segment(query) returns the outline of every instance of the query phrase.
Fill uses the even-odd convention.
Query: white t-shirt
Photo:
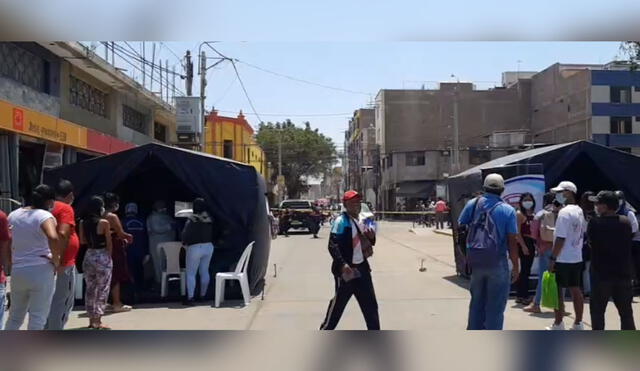
[[[637,241],[640,242],[640,230],[639,230],[634,234],[633,241]],[[638,216],[640,216],[640,214],[636,215],[634,215],[634,216],[636,220],[636,227],[638,224]]]
[[[556,261],[560,263],[577,263],[582,262],[582,256],[583,240],[585,229],[585,219],[581,208],[576,205],[568,205],[560,210],[557,218],[555,227],[554,238],[565,238],[564,246]]]
[[[636,216],[633,211],[629,210],[627,213],[627,218],[628,218],[631,225],[632,231],[633,232],[634,236],[633,240],[637,240],[638,236],[637,237],[638,233],[639,225]]]
[[[12,234],[12,267],[17,268],[45,264],[49,263],[52,256],[49,246],[48,239],[40,226],[48,219],[53,219],[55,224],[55,219],[50,212],[40,209],[33,209],[21,208],[12,212],[8,217],[8,221]]]
[[[362,251],[362,247],[359,234],[355,224],[356,222],[351,218],[352,229],[353,253],[352,264],[361,264],[364,260],[363,252]],[[363,226],[358,223],[358,227],[362,232]]]

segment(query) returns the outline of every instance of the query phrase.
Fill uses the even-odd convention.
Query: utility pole
[[[142,54],[143,62],[141,67],[142,71],[142,82],[143,88],[146,88],[146,77],[145,68],[146,62],[145,64],[146,59],[145,54],[145,43],[146,42],[142,41]]]
[[[175,82],[176,78],[175,65],[174,65],[172,69],[173,74],[172,81],[172,100],[174,106],[175,104],[176,89]]]
[[[150,91],[153,92],[153,88],[154,82],[153,78],[155,67],[155,62],[156,46],[155,41],[152,45],[152,62],[151,66],[150,83]]]
[[[168,59],[165,59],[165,71],[166,93],[166,100],[165,100],[168,104],[169,100],[169,77],[168,73],[169,73],[168,63]]]
[[[108,52],[109,50],[108,41],[106,42],[104,42],[105,50],[105,56],[104,60],[108,62]]]
[[[185,61],[186,75],[185,84],[186,92],[187,96],[192,96],[193,71],[193,64],[191,60],[191,55],[189,50],[187,50],[186,53],[185,57],[186,63]]]
[[[111,55],[112,59],[112,66],[116,67],[115,66],[115,41],[112,41],[111,43],[112,47],[112,51]]]
[[[200,60],[200,89],[201,111],[201,121],[202,119],[201,128],[200,141],[201,151],[205,152],[205,128],[206,124],[205,105],[205,91],[207,82],[206,79],[206,55],[204,51],[201,51]]]

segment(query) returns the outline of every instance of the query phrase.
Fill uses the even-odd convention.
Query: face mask
[[[556,196],[556,201],[557,201],[562,205],[564,205],[565,204],[567,200],[563,193],[557,193]]]
[[[106,211],[106,210],[103,206],[100,211],[100,216],[101,216],[105,215]]]
[[[114,212],[117,212],[119,209],[119,204],[116,204],[114,207]]]
[[[625,201],[623,200],[619,200],[619,206],[623,206],[625,203]]]
[[[54,204],[52,204],[49,208],[48,206],[48,211],[51,212],[54,210]]]
[[[524,201],[522,204],[525,209],[529,209],[533,208],[533,201]]]

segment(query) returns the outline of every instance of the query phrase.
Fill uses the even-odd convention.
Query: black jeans
[[[529,255],[524,255],[521,248],[519,249],[520,263],[520,274],[517,282],[516,283],[516,293],[518,298],[525,298],[529,297],[529,279],[531,272],[532,265],[535,257],[535,243],[533,239],[527,237],[523,237],[524,240],[529,250]]]
[[[330,301],[325,319],[320,328],[322,330],[334,330],[337,326],[346,306],[352,295],[355,295],[365,320],[368,330],[379,330],[380,328],[377,299],[376,298],[371,276],[369,270],[365,268],[354,268],[360,271],[361,277],[353,279],[346,283],[341,277],[334,277],[335,283],[335,297]]]
[[[605,312],[610,298],[612,298],[620,316],[622,330],[635,330],[632,305],[633,293],[630,279],[607,279],[603,280],[591,275],[591,285],[590,307],[592,326],[593,330],[604,330],[605,326]]]
[[[444,229],[444,223],[445,217],[444,213],[440,212],[436,212],[435,216],[436,228],[437,229]]]

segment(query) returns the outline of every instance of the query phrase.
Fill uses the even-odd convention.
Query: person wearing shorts
[[[583,211],[577,204],[577,188],[573,182],[564,181],[550,191],[556,193],[556,200],[559,204],[563,205],[558,214],[555,227],[554,238],[554,243],[550,259],[549,272],[555,272],[558,286],[559,308],[555,310],[555,322],[546,329],[551,330],[565,330],[563,319],[565,313],[563,288],[567,288],[571,292],[575,313],[575,320],[571,330],[585,330],[582,321],[584,305],[584,299],[582,291],[582,284],[583,262],[582,253],[584,234],[586,229]]]

